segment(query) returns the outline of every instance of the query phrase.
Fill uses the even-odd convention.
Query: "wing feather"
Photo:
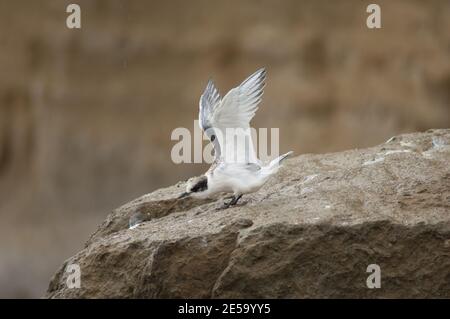
[[[254,150],[250,129],[250,122],[256,112],[261,101],[265,84],[266,74],[266,70],[262,68],[251,75],[237,87],[230,90],[222,100],[219,93],[211,79],[208,83],[205,90],[200,99],[200,105],[199,120],[200,126],[214,145],[216,159],[220,158],[225,151],[227,157],[222,159],[227,162],[232,162],[259,163]],[[231,128],[239,128],[237,148],[229,142],[225,141],[226,131]],[[221,138],[217,139],[218,133]]]
[[[212,126],[211,120],[215,110],[221,102],[221,98],[218,90],[215,86],[213,81],[210,78],[204,92],[201,96],[199,104],[199,110],[200,108],[199,116],[199,120],[200,128],[205,131]]]
[[[216,126],[222,129],[231,128],[248,128],[251,120],[254,116],[258,108],[258,105],[261,101],[265,84],[266,73],[265,69],[260,69],[243,81],[241,85],[229,91],[225,96],[219,106],[215,111],[213,121]]]

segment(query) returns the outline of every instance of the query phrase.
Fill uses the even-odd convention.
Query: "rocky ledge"
[[[276,176],[257,193],[245,196],[239,206],[224,210],[217,210],[222,200],[197,201],[191,199],[175,200],[185,187],[183,183],[148,194],[112,212],[88,241],[84,249],[66,261],[51,280],[46,297],[52,298],[257,298],[388,297],[437,297],[450,298],[450,130],[431,130],[424,133],[407,134],[391,138],[384,144],[367,149],[346,151],[332,154],[304,155],[288,160]],[[380,267],[380,288],[369,289],[367,285],[367,267],[373,263]],[[81,276],[80,289],[67,286],[69,266],[79,264]]]

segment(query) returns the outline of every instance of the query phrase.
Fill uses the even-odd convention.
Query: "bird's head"
[[[178,197],[178,198],[182,198],[190,196],[197,197],[201,197],[201,194],[207,190],[208,188],[208,181],[207,176],[203,175],[199,177],[195,177],[188,180],[186,186],[186,192],[185,192]]]

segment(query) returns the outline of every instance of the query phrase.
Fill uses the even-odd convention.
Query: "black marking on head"
[[[208,181],[206,177],[201,179],[191,188],[191,192],[200,192],[206,190],[208,186],[207,183]]]

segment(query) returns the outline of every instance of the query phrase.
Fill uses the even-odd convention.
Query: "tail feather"
[[[287,153],[280,156],[273,160],[269,163],[268,168],[271,170],[278,168],[282,162],[283,161],[288,157],[293,154],[293,151],[291,151]]]

